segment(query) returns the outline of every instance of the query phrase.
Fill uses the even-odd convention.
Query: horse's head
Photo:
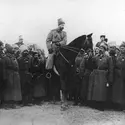
[[[88,35],[86,35],[85,40],[83,40],[81,47],[82,48],[86,51],[89,49],[93,50],[93,42],[92,37],[93,33],[92,33]]]
[[[83,48],[85,51],[89,49],[93,49],[93,44],[92,37],[92,33],[88,35],[83,35],[77,38],[70,43],[69,42],[68,46],[75,47],[79,49]]]

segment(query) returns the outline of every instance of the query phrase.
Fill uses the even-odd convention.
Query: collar
[[[56,30],[58,32],[62,32],[62,29],[61,31],[58,27]]]

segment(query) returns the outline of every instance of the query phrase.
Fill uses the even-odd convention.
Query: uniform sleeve
[[[80,75],[81,77],[84,76],[85,68],[85,63],[86,61],[84,57],[83,58],[80,64]]]
[[[99,47],[100,46],[100,42],[99,41],[96,45],[96,47]]]
[[[111,57],[110,56],[108,60],[109,68],[108,80],[111,84],[113,81],[113,67],[114,69],[113,65],[113,61]]]
[[[62,41],[59,43],[62,45],[66,45],[67,43],[67,34],[68,33],[64,32],[64,36]]]
[[[3,61],[3,72],[2,70],[3,74],[3,80],[5,81],[7,78],[7,72],[6,68],[7,64],[6,62],[6,58],[4,58]]]
[[[29,57],[29,65],[28,70],[30,73],[31,69],[31,57]]]
[[[51,49],[52,37],[53,35],[52,30],[48,35],[46,41],[47,48],[48,50]]]

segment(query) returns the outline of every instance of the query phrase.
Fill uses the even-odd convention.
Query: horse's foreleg
[[[64,80],[61,79],[60,82],[61,80],[61,92],[60,90],[61,94],[60,92],[62,105],[61,106],[62,110],[63,110],[67,109],[68,105],[67,98],[66,85],[64,84],[66,84]]]
[[[61,92],[60,90],[61,100],[62,102],[66,102],[67,98],[66,94],[65,83],[62,79],[61,81]]]

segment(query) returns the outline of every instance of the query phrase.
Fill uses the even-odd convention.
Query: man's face
[[[35,54],[34,57],[36,60],[38,58],[38,54]]]
[[[125,53],[125,47],[120,47],[120,51],[121,53]]]
[[[66,24],[62,24],[58,26],[60,30],[63,30],[65,25]]]
[[[103,37],[100,38],[102,42],[103,41],[106,39]]]
[[[91,51],[88,53],[89,57],[92,57],[92,52]]]
[[[23,56],[27,56],[28,55],[28,51],[26,49],[23,53]]]
[[[105,52],[104,46],[103,48],[101,45],[100,50],[100,52],[103,53]]]

